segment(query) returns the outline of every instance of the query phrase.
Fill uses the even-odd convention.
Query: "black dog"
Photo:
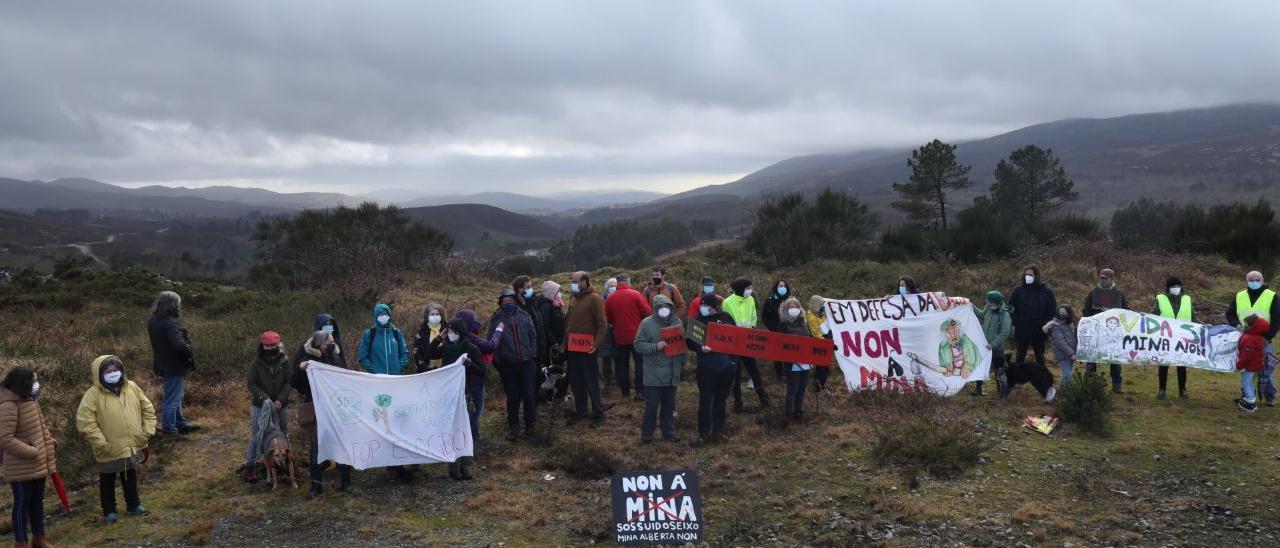
[[[1000,398],[1006,397],[1014,388],[1022,384],[1032,384],[1042,396],[1048,398],[1048,393],[1053,388],[1054,377],[1045,366],[1035,362],[1013,363],[1012,354],[1005,354],[1005,366],[997,369],[995,375]]]
[[[564,400],[568,391],[568,379],[563,366],[559,365],[551,365],[542,368],[540,373],[542,378],[538,390],[538,400],[540,404],[545,404],[558,400]]]

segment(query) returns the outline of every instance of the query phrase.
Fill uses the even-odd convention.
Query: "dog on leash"
[[[296,478],[296,470],[294,456],[288,445],[287,439],[281,432],[275,432],[268,441],[268,447],[264,456],[264,460],[267,476],[273,490],[277,488],[279,471],[287,473],[291,486],[295,489],[299,488]]]

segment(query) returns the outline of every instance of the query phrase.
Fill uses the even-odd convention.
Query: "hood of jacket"
[[[669,327],[681,323],[676,312],[676,308],[673,301],[665,295],[659,294],[654,298],[652,307],[654,311],[654,315],[658,323]],[[657,309],[663,306],[670,307],[671,313],[668,317],[664,319],[657,315]]]
[[[91,374],[93,385],[97,387],[110,392],[115,392],[102,383],[102,368],[105,362],[109,360],[113,360],[119,362],[119,366],[122,376],[119,386],[123,386],[128,379],[122,360],[113,355],[102,355],[95,359],[91,364]]]
[[[337,332],[337,323],[333,316],[327,313],[321,313],[316,316],[314,320],[314,331],[320,331],[326,323],[332,321],[334,326],[334,331]]]
[[[383,303],[378,303],[373,309],[372,317],[374,327],[380,327],[377,322],[377,318],[381,315],[385,314],[390,316],[390,306]]]
[[[1270,324],[1267,320],[1260,317],[1257,317],[1253,323],[1248,328],[1245,333],[1249,335],[1261,336],[1265,337],[1270,328]]]
[[[465,308],[456,310],[454,317],[463,320],[466,326],[466,332],[473,333],[480,329],[482,325],[478,318],[473,310]]]

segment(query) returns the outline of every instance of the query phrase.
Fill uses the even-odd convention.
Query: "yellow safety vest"
[[[1239,321],[1243,323],[1244,318],[1252,314],[1271,322],[1270,313],[1273,301],[1276,294],[1272,289],[1266,289],[1260,295],[1256,302],[1250,303],[1247,290],[1238,292],[1236,296],[1236,314]]]
[[[1185,294],[1181,296],[1179,309],[1176,315],[1173,313],[1171,302],[1167,294],[1161,294],[1156,296],[1159,312],[1162,317],[1191,321],[1192,319],[1192,306],[1190,296]]]

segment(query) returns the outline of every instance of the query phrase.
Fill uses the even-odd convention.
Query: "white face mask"
[[[31,395],[33,398],[38,396],[40,389],[40,383],[36,380],[32,385]]]
[[[1030,284],[1034,283],[1035,279],[1035,277],[1030,275],[1024,275],[1024,280],[1025,284]]]
[[[660,318],[667,319],[671,314],[671,310],[666,307],[662,307],[657,310],[657,314]]]
[[[460,339],[460,335],[456,333],[452,332],[450,332],[447,336],[449,342],[456,342]]]
[[[1169,293],[1174,296],[1177,296],[1181,294],[1182,287],[1174,286],[1169,289]]]
[[[791,308],[786,311],[790,317],[795,318],[799,317],[802,313],[802,310],[797,308]]]
[[[749,288],[746,288],[743,293],[744,297],[751,297],[753,294],[753,289]]]
[[[441,316],[438,314],[430,314],[428,317],[428,321],[430,325],[436,325],[440,324],[441,320]]]
[[[389,315],[381,315],[377,317],[377,322],[381,325],[385,325],[389,323],[390,319],[391,319]]]
[[[115,371],[104,374],[104,380],[109,384],[116,384],[121,380],[122,376],[122,372],[118,371]]]
[[[699,310],[702,316],[709,316],[712,314],[713,310],[710,306],[699,306]]]

